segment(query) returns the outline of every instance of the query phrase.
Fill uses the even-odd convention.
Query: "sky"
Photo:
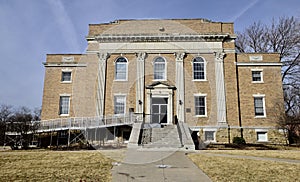
[[[291,16],[300,17],[300,0],[184,0],[94,0],[0,0],[0,100],[0,104],[4,104],[11,105],[16,107],[25,106],[33,109],[42,106],[43,85],[45,69],[42,63],[46,61],[46,54],[65,53],[84,53],[87,46],[86,38],[89,24],[105,23],[119,19],[161,19],[184,18],[204,18],[214,21],[231,22],[235,22],[235,31],[241,31],[254,22],[257,21],[268,24],[275,18],[282,16]]]

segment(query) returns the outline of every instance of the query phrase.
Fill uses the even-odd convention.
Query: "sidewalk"
[[[123,162],[118,165],[113,167],[112,172],[113,182],[133,181],[154,182],[176,182],[189,181],[191,182],[196,181],[209,182],[211,181],[208,176],[201,171],[193,162],[188,159],[184,152],[167,149],[127,149],[126,157]]]

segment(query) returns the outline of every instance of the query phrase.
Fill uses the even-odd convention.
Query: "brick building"
[[[250,143],[263,142],[280,143],[284,141],[283,134],[280,130],[276,129],[277,115],[282,110],[283,98],[281,76],[281,66],[279,55],[263,53],[240,54],[235,51],[235,37],[233,23],[214,22],[202,19],[173,19],[171,20],[119,20],[109,23],[89,25],[89,32],[87,38],[88,47],[85,54],[48,54],[45,66],[45,78],[42,111],[42,119],[46,120],[58,118],[124,115],[132,113],[143,114],[145,121],[151,123],[159,123],[163,125],[174,125],[179,122],[186,123],[192,133],[194,139],[197,138],[203,142],[229,142],[235,136],[243,135],[246,141]]]

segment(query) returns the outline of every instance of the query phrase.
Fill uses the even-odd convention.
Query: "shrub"
[[[233,139],[233,143],[236,144],[241,145],[246,144],[246,142],[244,138],[240,137],[234,137]]]

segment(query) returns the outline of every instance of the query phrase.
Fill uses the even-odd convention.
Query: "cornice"
[[[145,35],[141,34],[133,35],[135,34],[129,35],[125,35],[104,34],[91,37],[89,37],[85,38],[89,41],[97,41],[101,43],[112,42],[221,42],[225,40],[226,39],[235,39],[235,35],[223,34],[171,34],[151,35]]]

